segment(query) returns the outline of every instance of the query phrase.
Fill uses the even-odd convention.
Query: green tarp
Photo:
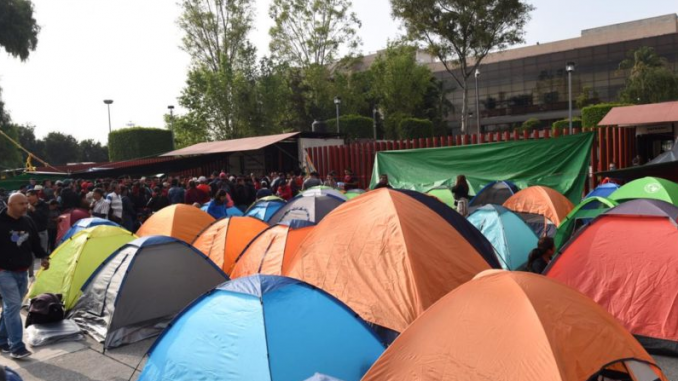
[[[27,172],[8,179],[0,180],[0,187],[8,191],[18,190],[22,185],[28,185],[31,178],[37,179],[37,182],[41,184],[45,180],[51,180],[53,181],[66,179],[70,176],[66,174],[50,173],[35,173]]]
[[[593,132],[549,139],[532,140],[413,150],[387,151],[377,153],[370,187],[375,186],[380,174],[388,174],[389,181],[394,188],[409,189],[424,192],[439,186],[453,186],[457,175],[465,174],[473,195],[488,183],[499,180],[510,180],[522,189],[535,185],[543,185],[554,189],[568,197],[574,204],[578,204],[582,196],[589,166],[591,148],[594,137]]]

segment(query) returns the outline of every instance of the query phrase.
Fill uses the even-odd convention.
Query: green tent
[[[454,196],[449,187],[436,187],[425,193],[435,197],[450,207],[454,209],[455,208],[454,201]]]
[[[133,233],[118,227],[102,225],[82,230],[59,246],[50,256],[50,267],[47,271],[43,269],[36,274],[36,279],[28,294],[28,299],[44,293],[62,294],[65,307],[68,311],[74,306],[81,294],[81,288],[94,271],[112,254],[125,244],[137,238]]]
[[[359,196],[365,193],[366,193],[366,191],[362,189],[352,189],[346,192],[345,192],[344,196],[349,200],[350,200]]]
[[[610,199],[620,202],[628,201],[634,199],[655,199],[664,201],[678,206],[678,184],[672,182],[661,178],[651,177],[645,177],[633,181],[623,186],[610,195]]]
[[[454,185],[457,175],[465,175],[469,183],[472,196],[485,185],[497,180],[509,180],[521,189],[536,185],[543,185],[554,189],[564,195],[574,203],[580,202],[586,180],[594,134],[589,132],[557,138],[529,140],[412,150],[386,151],[377,153],[370,188],[377,184],[380,174],[387,174],[391,185],[395,188],[415,190],[425,192],[436,187]]]
[[[554,238],[556,249],[560,249],[573,235],[578,229],[587,224],[593,219],[610,209],[618,205],[616,201],[601,197],[593,196],[583,201],[573,209],[561,223]]]

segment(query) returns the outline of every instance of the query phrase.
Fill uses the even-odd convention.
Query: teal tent
[[[453,186],[458,175],[465,175],[469,183],[471,194],[475,194],[484,186],[498,179],[510,181],[521,189],[536,185],[547,186],[563,194],[574,203],[578,203],[581,199],[586,181],[594,133],[585,133],[556,138],[518,141],[423,149],[377,152],[370,188],[377,184],[380,174],[387,174],[393,188],[415,190],[424,192],[439,186]]]
[[[509,270],[516,270],[523,266],[527,263],[529,252],[537,246],[538,238],[534,232],[518,215],[503,207],[498,205],[485,205],[472,213],[467,219],[490,241],[497,253],[503,268]]]

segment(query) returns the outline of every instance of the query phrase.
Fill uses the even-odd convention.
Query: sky
[[[108,129],[108,115],[103,99],[112,99],[111,122],[113,130],[130,125],[149,127],[163,127],[163,117],[169,105],[176,105],[175,113],[182,113],[177,100],[184,85],[190,59],[180,47],[182,34],[176,23],[181,10],[174,0],[33,0],[36,18],[41,28],[37,48],[24,63],[0,50],[0,84],[3,99],[14,123],[34,125],[39,138],[53,131],[71,134],[78,139],[94,139],[106,144]],[[585,29],[678,12],[678,2],[674,0],[637,1],[633,0],[526,0],[536,7],[526,28],[526,45],[576,37]],[[362,23],[359,33],[363,42],[362,51],[365,55],[385,48],[387,41],[401,34],[400,23],[392,19],[389,0],[353,0],[353,9]],[[250,37],[260,55],[268,54],[270,19],[267,11],[272,0],[256,0],[255,25]]]

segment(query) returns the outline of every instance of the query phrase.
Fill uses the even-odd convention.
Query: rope
[[[62,172],[37,156],[27,150],[17,142],[5,133],[4,131],[0,130],[0,135],[4,136],[6,138],[18,148],[28,154],[27,166],[27,170],[31,170],[30,163],[30,159],[31,157],[35,158],[42,163],[47,167],[53,169],[57,172]]]

